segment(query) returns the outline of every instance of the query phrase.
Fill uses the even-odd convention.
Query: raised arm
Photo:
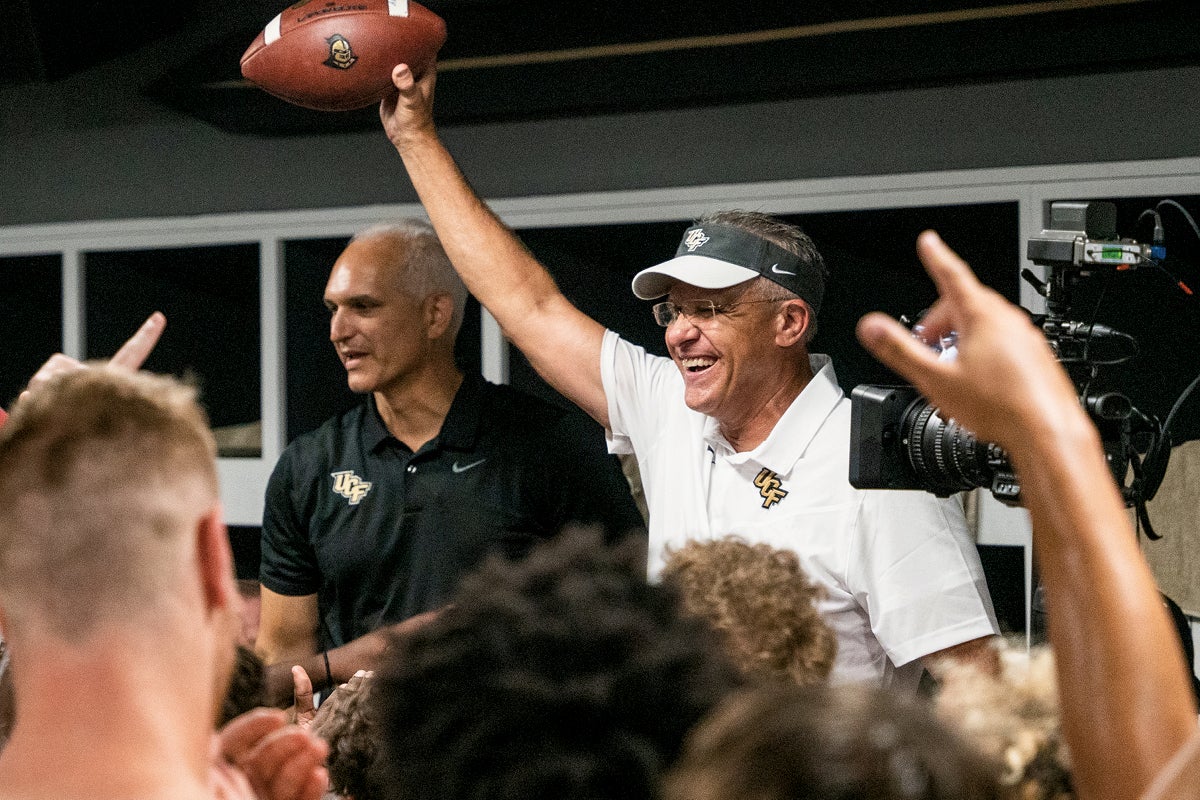
[[[1001,444],[1009,454],[1020,479],[1024,502],[1032,515],[1035,550],[1048,596],[1050,638],[1055,648],[1064,735],[1070,747],[1078,795],[1086,799],[1131,800],[1137,799],[1197,728],[1197,716],[1181,648],[1148,567],[1139,550],[1121,500],[1104,459],[1098,433],[1079,404],[1074,388],[1025,314],[976,280],[968,267],[934,234],[926,231],[917,242],[920,255],[941,296],[923,322],[930,337],[958,331],[958,358],[944,362],[895,322],[879,314],[868,315],[859,324],[859,339],[882,361],[907,378],[941,409],[987,440]]]
[[[392,74],[398,93],[383,100],[380,113],[387,135],[400,154],[411,179],[449,257],[471,292],[495,317],[509,338],[525,355],[541,376],[604,426],[608,426],[607,408],[600,376],[600,353],[604,327],[575,308],[561,293],[548,272],[472,190],[436,134],[431,114],[436,73],[432,67],[417,81],[407,66],[399,65]]]

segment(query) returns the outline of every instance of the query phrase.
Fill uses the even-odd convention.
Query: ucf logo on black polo
[[[330,473],[333,480],[333,491],[347,499],[349,505],[356,506],[364,499],[372,487],[373,483],[364,481],[351,470],[346,470]]]
[[[790,493],[782,487],[782,483],[777,474],[767,468],[763,468],[754,479],[754,485],[758,487],[760,496],[764,498],[762,507],[768,509],[786,497]]]
[[[343,70],[351,68],[359,58],[353,52],[350,42],[341,34],[334,34],[325,40],[329,46],[329,56],[324,65],[334,68]]]

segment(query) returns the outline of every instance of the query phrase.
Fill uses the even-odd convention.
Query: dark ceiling
[[[1125,70],[1200,63],[1200,5],[1192,0],[1051,0],[1017,3],[977,0],[845,0],[835,3],[765,0],[740,4],[702,0],[681,3],[472,0],[430,0],[425,4],[446,19],[450,37],[440,56],[438,114],[442,123],[464,123],[723,104],[1055,74]],[[327,114],[297,108],[269,96],[240,79],[239,57],[256,34],[283,7],[279,1],[247,0],[234,4],[204,0],[3,0],[5,45],[0,55],[0,84],[60,82],[114,59],[146,58],[127,89],[232,132],[261,135],[344,132],[377,126],[375,110]],[[1136,106],[1137,98],[1113,98],[1114,107],[1096,113],[1125,113]]]

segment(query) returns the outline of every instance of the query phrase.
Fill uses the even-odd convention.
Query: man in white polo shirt
[[[472,191],[435,134],[431,113],[434,69],[417,82],[403,64],[392,73],[399,95],[383,100],[382,120],[453,263],[467,285],[544,378],[607,428],[612,451],[636,455],[649,509],[651,576],[660,570],[664,548],[686,541],[734,534],[796,551],[810,575],[829,591],[821,610],[840,638],[833,678],[915,688],[923,661],[942,655],[991,660],[995,654],[986,644],[997,628],[978,559],[958,503],[920,493],[859,491],[847,483],[850,404],[839,389],[828,357],[807,353],[826,282],[824,264],[808,237],[794,227],[755,212],[726,212],[703,219],[686,231],[674,259],[637,274],[632,288],[643,300],[666,296],[653,310],[665,333],[670,359],[649,355],[581,313],[559,291],[548,273]]]

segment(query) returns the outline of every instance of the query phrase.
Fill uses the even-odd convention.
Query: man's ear
[[[454,304],[450,295],[445,293],[435,293],[426,297],[422,304],[427,336],[430,340],[436,340],[442,338],[449,328],[454,313]]]
[[[790,347],[797,344],[803,344],[813,321],[811,310],[805,302],[799,299],[786,301],[777,318],[777,324],[775,342],[781,347]]]
[[[232,554],[220,504],[215,505],[196,522],[197,550],[197,561],[200,570],[206,608],[213,609],[237,608],[240,600],[235,583]]]

